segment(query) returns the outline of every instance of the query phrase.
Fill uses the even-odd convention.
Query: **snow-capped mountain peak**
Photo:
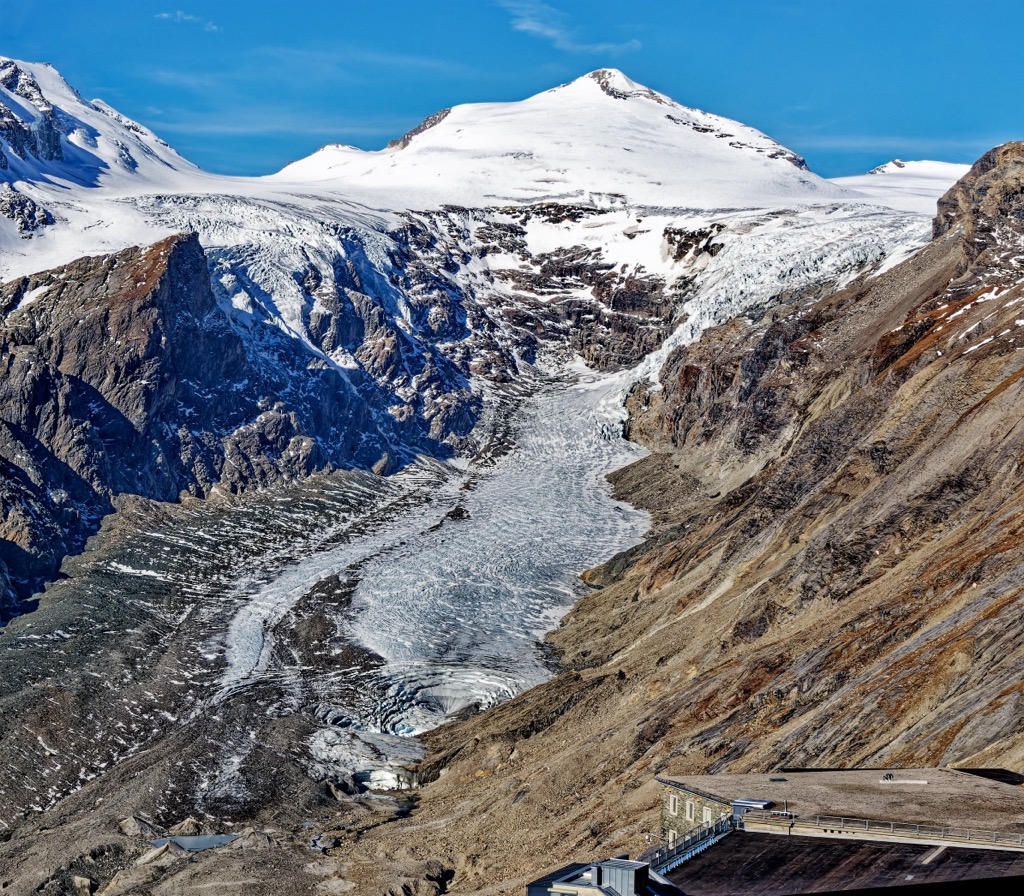
[[[806,170],[803,159],[759,131],[731,120],[682,105],[612,69],[601,69],[518,102],[469,104],[442,110],[381,151],[369,152],[331,145],[271,176],[273,181],[331,186],[378,207],[382,199],[409,208],[434,208],[449,204],[477,207],[544,201],[567,201],[604,207],[625,196],[636,206],[702,209],[750,207],[840,199],[847,193]]]
[[[910,160],[894,159],[861,175],[832,179],[833,183],[861,194],[867,199],[899,210],[910,211],[928,215],[935,215],[935,202],[947,188],[968,172],[970,165],[927,160]]]
[[[48,111],[52,108],[43,95],[38,83],[31,73],[24,68],[24,63],[20,64],[11,59],[0,57],[0,86],[35,106],[39,112]],[[54,72],[64,88],[71,89],[47,62],[38,66]]]
[[[560,87],[553,89],[556,91],[574,87],[592,90],[595,84],[605,95],[615,99],[642,98],[661,104],[671,105],[672,101],[667,97],[631,79],[618,69],[602,68],[588,73]]]
[[[101,101],[86,101],[49,63],[31,63],[0,56],[0,182],[41,182],[59,180],[91,186],[118,181],[126,175],[145,174],[151,179],[165,181],[170,173],[197,170],[149,129],[119,113]]]

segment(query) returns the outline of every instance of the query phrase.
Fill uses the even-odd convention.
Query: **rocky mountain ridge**
[[[15,573],[22,595],[38,590],[67,553],[76,553],[123,494],[174,502],[184,495],[208,497],[306,477],[314,472],[356,466],[387,473],[415,452],[444,453],[415,419],[369,418],[367,407],[392,404],[390,396],[374,395],[374,382],[340,374],[295,343],[272,333],[256,347],[234,328],[210,289],[206,258],[195,234],[22,278],[0,287],[0,360],[6,372],[0,391],[5,468],[0,561]]]

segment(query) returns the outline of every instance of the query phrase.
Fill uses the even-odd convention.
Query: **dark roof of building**
[[[959,881],[1017,878],[1024,875],[1024,852],[1017,852],[795,836],[733,832],[709,849],[665,875],[689,896],[791,896],[813,892],[856,891],[879,887],[917,887]]]
[[[577,876],[591,867],[589,863],[570,863],[555,870],[542,877],[531,882],[529,886],[549,886],[555,882],[571,876]]]

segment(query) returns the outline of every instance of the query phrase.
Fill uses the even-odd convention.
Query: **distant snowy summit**
[[[48,220],[32,189],[97,188],[112,195],[241,193],[274,195],[297,188],[342,197],[383,210],[431,209],[449,205],[483,207],[556,201],[604,208],[619,206],[677,209],[722,210],[864,199],[931,214],[936,199],[967,166],[895,160],[867,176],[826,180],[809,171],[803,158],[759,131],[723,117],[686,107],[608,67],[518,102],[469,104],[441,110],[378,152],[333,143],[267,178],[233,178],[203,173],[152,132],[99,100],[87,101],[50,65],[0,57],[0,184],[6,183],[5,214],[26,230]],[[28,198],[12,199],[11,187]]]
[[[150,130],[126,117],[99,100],[87,101],[48,63],[28,63],[0,56],[0,183],[22,181],[53,183],[64,182],[85,186],[144,178],[150,181],[166,180],[168,176],[177,173],[195,173],[199,171]]]
[[[623,201],[639,206],[707,209],[760,207],[788,202],[814,202],[845,197],[844,191],[807,170],[803,158],[760,132],[734,121],[684,106],[612,69],[601,69],[519,102],[462,105],[436,113],[408,134],[379,151],[369,152],[346,146],[330,145],[268,178],[274,182],[311,184],[396,196],[407,208],[455,204],[474,207],[567,200],[607,207]]]
[[[52,66],[0,57],[0,279],[61,264],[83,255],[116,251],[183,231],[199,231],[205,245],[230,246],[249,239],[271,206],[286,217],[374,231],[392,229],[410,212],[433,212],[451,207],[493,209],[553,204],[645,216],[657,215],[707,220],[746,210],[795,209],[866,203],[934,215],[935,202],[966,168],[942,163],[893,163],[874,175],[828,181],[808,170],[803,158],[752,127],[680,104],[613,69],[603,68],[519,102],[458,105],[431,115],[418,126],[376,152],[334,144],[265,177],[232,177],[202,172],[151,131],[98,100],[86,101]],[[647,264],[649,270],[665,262],[663,246]]]
[[[901,159],[897,158],[876,167],[866,173],[870,175],[891,173],[896,171],[900,171],[906,169],[908,163]],[[918,163],[910,163],[913,165]]]
[[[934,215],[936,211],[936,201],[949,187],[969,171],[971,165],[926,160],[908,161],[894,159],[871,170],[865,174],[831,179],[833,183],[856,192],[873,201],[896,209]]]

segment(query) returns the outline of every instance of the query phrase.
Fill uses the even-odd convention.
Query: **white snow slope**
[[[0,130],[0,143],[7,161],[7,169],[0,168],[0,182],[30,181],[50,184],[59,188],[126,185],[143,181],[151,185],[169,182],[177,176],[196,176],[199,170],[148,129],[122,115],[100,100],[86,101],[49,63],[27,63],[0,56],[0,101],[18,121],[38,135],[45,119],[54,114],[61,134],[60,159],[39,158],[39,152],[29,156],[12,151],[9,135]]]
[[[423,208],[454,204],[476,207],[546,201],[606,204],[622,201],[651,208],[741,208],[842,198],[846,192],[806,170],[803,160],[763,134],[737,122],[680,105],[613,70],[600,70],[520,102],[463,105],[432,117],[409,136],[376,153],[345,146],[328,146],[267,179],[276,184],[342,185],[351,193],[395,196],[405,207]]]
[[[935,214],[937,200],[955,182],[969,171],[970,165],[926,160],[906,161],[895,159],[862,175],[833,178],[831,182],[841,187],[853,190],[876,202],[895,209],[930,215]]]
[[[290,221],[307,219],[370,230],[387,229],[399,212],[457,205],[479,208],[554,201],[603,208],[615,207],[700,211],[705,219],[715,211],[856,202],[864,197],[807,171],[799,157],[756,130],[721,117],[684,107],[612,70],[600,70],[518,103],[461,105],[432,117],[436,122],[376,153],[332,145],[265,178],[238,178],[206,174],[184,160],[150,131],[98,101],[86,102],[51,66],[0,58],[0,101],[28,126],[38,130],[46,112],[54,108],[62,131],[63,160],[20,159],[0,134],[0,145],[10,163],[0,178],[53,212],[57,225],[37,231],[30,244],[0,217],[0,280],[85,256],[162,238],[181,226],[195,226],[206,246],[249,241],[243,234],[250,217],[263,236],[288,235]],[[217,197],[194,214],[174,215],[165,200],[169,196]]]

